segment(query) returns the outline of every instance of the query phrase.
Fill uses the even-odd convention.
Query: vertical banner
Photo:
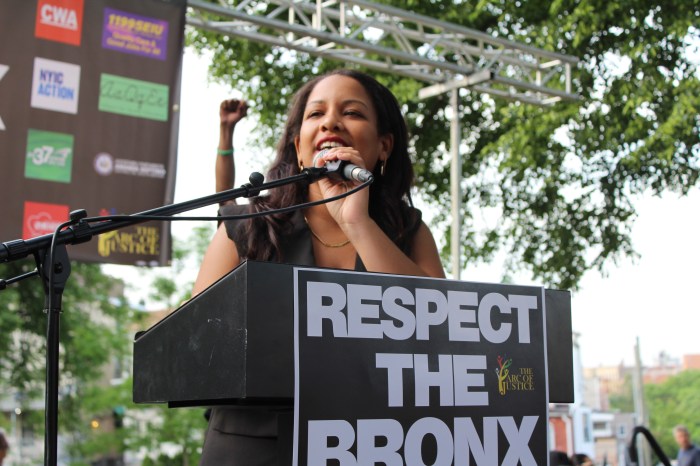
[[[135,213],[172,203],[174,191],[179,92],[186,0],[1,0],[0,5],[0,171],[1,176],[0,241],[33,237],[53,232],[56,226],[66,220],[70,211],[83,208],[92,216]],[[71,258],[85,261],[130,264],[166,265],[170,259],[170,225],[164,222],[151,222],[98,236],[89,242],[69,249]]]
[[[295,270],[295,392],[294,465],[383,465],[487,466],[502,465],[543,466],[548,464],[547,426],[548,404],[544,288],[487,284],[347,272],[322,271],[299,268]]]

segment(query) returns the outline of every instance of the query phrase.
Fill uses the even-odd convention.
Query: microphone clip
[[[326,167],[312,167],[308,168],[305,168],[300,172],[308,177],[308,182],[314,182],[322,178],[327,175],[327,171]]]

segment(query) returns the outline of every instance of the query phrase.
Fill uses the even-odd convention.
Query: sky
[[[672,357],[700,353],[698,330],[700,323],[700,302],[697,297],[700,275],[698,268],[700,261],[700,188],[696,187],[686,198],[670,193],[661,198],[650,196],[640,198],[637,204],[638,217],[633,227],[632,239],[639,258],[622,260],[617,266],[609,264],[605,278],[597,271],[586,272],[578,291],[572,295],[572,329],[580,334],[581,359],[585,368],[603,365],[633,364],[635,339],[640,338],[642,360],[645,365],[654,365],[660,352],[664,351]],[[207,61],[186,50],[184,60],[175,202],[180,202],[214,193],[214,165],[218,140],[218,105],[223,98],[241,98],[240,94],[226,86],[210,82],[207,73]],[[235,187],[245,183],[250,172],[255,170],[263,172],[272,151],[256,146],[251,117],[238,124],[234,138],[235,156],[237,172]],[[465,281],[499,282],[502,275],[500,267],[492,265],[465,270],[461,278]],[[185,237],[192,224],[174,222],[173,235]],[[127,269],[110,265],[113,274],[127,276]],[[216,207],[199,209],[198,214],[215,214]],[[539,284],[525,278],[520,284]],[[131,290],[137,294],[143,290]],[[435,230],[436,239],[441,240]]]

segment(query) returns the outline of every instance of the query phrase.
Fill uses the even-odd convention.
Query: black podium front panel
[[[294,267],[289,265],[249,261],[240,266],[148,330],[137,335],[134,344],[134,401],[138,403],[169,403],[173,406],[239,404],[267,404],[290,403],[294,393]],[[569,292],[545,290],[549,396],[550,402],[573,402],[572,342],[570,296]],[[395,277],[399,284],[403,277]]]

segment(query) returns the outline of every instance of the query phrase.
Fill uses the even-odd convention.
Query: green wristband
[[[232,156],[234,152],[234,149],[232,148],[230,149],[217,149],[217,154],[221,156]]]

